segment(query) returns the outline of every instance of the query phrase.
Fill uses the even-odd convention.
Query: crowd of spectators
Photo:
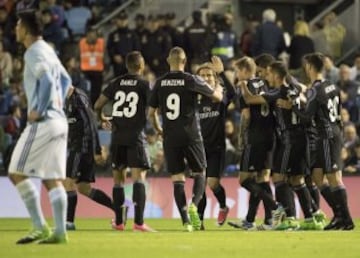
[[[181,30],[174,25],[175,13],[143,15],[138,13],[132,22],[127,12],[122,12],[112,20],[113,29],[109,34],[94,29],[94,25],[102,19],[107,12],[125,1],[117,0],[20,0],[1,0],[0,6],[0,151],[4,162],[26,121],[26,103],[22,87],[23,49],[15,41],[16,12],[26,8],[37,8],[44,24],[43,38],[53,46],[72,78],[74,86],[79,87],[86,91],[94,103],[102,88],[107,85],[104,75],[118,76],[127,72],[123,61],[127,53],[134,50],[141,51],[147,63],[146,76],[152,83],[157,76],[167,71],[166,57],[171,47],[178,45],[184,48],[188,56],[188,71],[195,71],[199,64],[209,60],[210,55],[219,55],[226,65],[228,77],[233,78],[234,74],[231,64],[237,58],[243,55],[254,56],[260,53],[269,53],[288,62],[291,72],[297,76],[301,71],[301,59],[303,55],[316,51],[323,51],[326,55],[325,77],[341,88],[343,108],[342,113],[345,128],[343,158],[345,162],[345,171],[351,173],[360,173],[360,141],[357,137],[360,127],[360,55],[356,56],[353,66],[343,64],[338,67],[334,66],[334,58],[341,56],[341,45],[346,32],[333,13],[327,15],[321,23],[316,24],[316,29],[310,28],[305,21],[296,21],[293,33],[285,33],[281,27],[281,22],[277,21],[275,10],[265,10],[261,21],[249,14],[243,32],[235,32],[232,27],[233,19],[231,13],[206,15],[199,11],[195,11],[192,16],[192,23]],[[240,121],[236,102],[229,107],[228,118],[226,122],[226,175],[235,175],[238,168],[238,130]],[[146,133],[152,166],[150,175],[166,175],[161,138],[149,127]],[[82,58],[82,51],[91,51],[85,47],[100,41],[104,41],[104,47],[95,50],[102,53],[95,60]],[[130,29],[129,24],[135,24]]]

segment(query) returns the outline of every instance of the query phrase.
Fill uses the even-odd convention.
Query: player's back
[[[155,84],[154,92],[157,96],[162,117],[164,133],[164,143],[173,146],[185,146],[202,140],[200,130],[200,126],[197,108],[196,106],[197,94],[194,90],[197,83],[203,83],[203,81],[196,76],[186,73],[178,71],[174,71],[166,74],[157,80]]]
[[[149,87],[149,83],[137,75],[127,74],[114,79],[104,91],[104,95],[109,99],[113,101],[112,117],[113,137],[117,138],[120,144],[131,145],[135,142],[142,139],[142,134],[146,124],[146,110]]]
[[[313,87],[316,92],[316,99],[318,103],[318,108],[315,114],[315,121],[320,137],[328,138],[333,136],[334,130],[338,131],[341,120],[340,113],[341,108],[340,97],[340,89],[334,84],[329,81],[325,80],[326,81],[315,81]]]
[[[65,117],[64,110],[63,112],[64,99],[67,89],[69,82],[63,80],[65,75],[69,80],[69,78],[58,58],[54,50],[43,40],[37,40],[29,47],[25,53],[24,82],[24,87],[28,103],[28,111],[36,110],[39,104],[41,96],[49,99],[46,100],[46,105],[44,114],[39,114],[45,118],[54,118]],[[44,73],[48,73],[50,82],[45,82],[50,84],[49,94],[41,94],[40,90],[45,92],[46,88],[40,88],[41,80]]]

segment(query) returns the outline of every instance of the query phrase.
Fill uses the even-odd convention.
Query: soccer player
[[[112,199],[105,193],[99,189],[92,188],[90,183],[95,182],[94,162],[100,164],[104,161],[102,157],[97,128],[96,121],[92,110],[89,98],[82,90],[71,86],[67,94],[66,107],[65,111],[67,116],[69,128],[68,145],[67,170],[66,177],[64,184],[67,194],[68,203],[67,214],[67,230],[75,230],[74,220],[77,203],[77,190],[82,194],[88,197],[94,201],[112,210],[113,210]]]
[[[146,123],[146,109],[149,90],[149,82],[141,78],[145,67],[145,63],[141,53],[136,50],[127,54],[125,62],[128,74],[118,77],[111,81],[109,86],[103,92],[95,104],[95,109],[100,116],[103,106],[109,101],[113,101],[112,110],[112,135],[111,150],[114,182],[113,193],[113,200],[116,217],[112,224],[113,229],[121,231],[125,230],[127,207],[124,205],[125,201],[124,185],[126,177],[126,171],[129,166],[131,173],[131,177],[133,181],[133,201],[135,208],[135,215],[133,229],[134,231],[149,232],[155,231],[145,224],[143,216],[146,202],[146,194],[145,183],[146,172],[150,167],[148,155],[145,149],[145,137],[144,130]]]
[[[221,176],[224,169],[225,151],[225,123],[227,108],[235,94],[235,90],[224,74],[224,67],[220,58],[215,55],[212,59],[212,63],[205,63],[198,68],[197,73],[200,76],[214,89],[219,87],[222,88],[218,76],[219,75],[225,87],[224,97],[221,102],[215,102],[210,98],[202,96],[199,96],[198,104],[201,129],[201,132],[203,137],[207,163],[206,174],[207,185],[209,186],[219,203],[219,211],[217,219],[217,224],[221,226],[225,223],[229,210],[229,209],[226,205],[226,193],[224,188],[220,183]],[[203,197],[200,202],[198,208],[199,217],[202,222],[202,227],[204,230],[203,219],[207,199],[205,191]]]
[[[275,121],[268,103],[256,105],[247,105],[241,96],[240,100],[242,108],[241,115],[241,137],[243,140],[244,148],[240,164],[239,182],[245,189],[250,189],[252,184],[255,183],[262,188],[267,199],[273,198],[269,182],[270,178],[270,170],[272,162],[272,150],[273,146]],[[256,67],[254,60],[248,57],[243,57],[235,63],[237,78],[240,82],[245,82],[250,92],[255,95],[263,94],[269,91],[266,81],[260,78],[255,77]],[[254,193],[254,191],[250,191],[249,206],[248,214],[241,224],[229,222],[230,225],[236,228],[242,228],[247,230],[251,230],[255,229],[255,218],[260,199],[259,195]],[[258,227],[261,230],[268,230],[272,229],[272,209],[273,203],[269,206],[268,201],[264,201],[265,215],[264,223]],[[259,57],[267,66],[271,63],[266,63],[267,57]],[[273,60],[271,55],[269,60]]]
[[[170,71],[156,81],[150,101],[149,118],[157,132],[163,135],[164,152],[169,172],[174,185],[174,195],[175,201],[181,216],[182,222],[186,231],[200,230],[201,224],[197,210],[199,203],[203,196],[205,188],[205,175],[206,161],[197,108],[197,97],[199,93],[218,102],[223,99],[222,88],[219,87],[214,90],[201,77],[192,75],[184,72],[186,61],[186,55],[183,49],[179,47],[173,47],[170,52],[167,61],[170,67]],[[187,210],[186,197],[184,189],[185,179],[185,163],[184,159],[186,159],[189,167],[191,169],[194,180],[192,201]],[[160,110],[163,124],[162,130],[157,112],[158,108]]]
[[[315,167],[312,173],[313,179],[319,188],[324,198],[333,209],[334,216],[330,223],[323,229],[327,230],[337,229],[348,230],[353,230],[355,226],[351,217],[348,206],[346,189],[342,181],[341,164],[341,149],[342,145],[340,112],[341,108],[340,95],[340,89],[330,82],[324,79],[322,72],[324,68],[324,55],[317,53],[309,54],[304,57],[304,65],[305,71],[312,84],[311,88],[302,99],[306,104],[305,108],[302,110],[302,114],[314,119],[318,135],[318,147]],[[324,183],[325,175],[329,184]]]
[[[24,85],[28,106],[28,122],[15,147],[9,166],[9,176],[19,193],[31,217],[33,228],[26,236],[18,240],[16,244],[25,244],[37,241],[42,244],[50,244],[67,243],[68,239],[65,226],[67,201],[66,194],[62,181],[65,177],[66,151],[68,127],[65,115],[63,110],[64,102],[71,80],[54,51],[42,38],[42,26],[34,11],[29,10],[18,13],[19,18],[16,28],[16,35],[17,41],[25,46],[26,50],[24,57],[25,64],[24,71]],[[39,177],[48,191],[56,228],[52,234],[43,215],[40,203],[40,193],[28,177]]]
[[[273,174],[272,178],[275,186],[276,200],[280,202],[286,209],[286,217],[284,221],[279,224],[274,224],[276,230],[297,229],[300,227],[299,223],[295,219],[295,210],[292,205],[293,199],[290,184],[298,196],[305,219],[301,226],[302,229],[322,229],[324,225],[315,219],[312,208],[311,197],[308,189],[305,184],[304,175],[306,168],[306,144],[304,129],[297,116],[292,110],[281,108],[276,105],[276,100],[292,98],[293,99],[299,95],[300,89],[293,84],[288,84],[286,81],[288,74],[284,64],[280,62],[273,62],[268,69],[268,83],[274,87],[273,91],[265,93],[260,96],[251,94],[247,87],[242,86],[242,93],[247,104],[263,104],[267,103],[273,107],[276,123],[276,146],[274,154]]]

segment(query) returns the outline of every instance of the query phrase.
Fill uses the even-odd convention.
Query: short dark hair
[[[255,58],[255,62],[257,66],[263,68],[267,68],[271,63],[275,62],[275,58],[272,55],[268,54],[262,54],[260,55]]]
[[[234,66],[239,69],[245,69],[250,72],[253,73],[257,72],[256,71],[256,65],[254,61],[251,57],[245,56],[235,62]]]
[[[269,66],[271,70],[271,72],[275,73],[282,78],[286,78],[288,76],[288,72],[286,67],[284,63],[279,61],[278,61],[271,63]]]
[[[42,35],[43,27],[41,22],[39,18],[37,17],[36,12],[35,10],[31,9],[30,10],[26,10],[18,12],[17,14],[19,18],[21,21],[21,23],[32,36],[40,36]]]
[[[132,51],[126,55],[126,66],[129,71],[138,71],[141,67],[141,62],[143,61],[143,57],[141,53],[138,51]]]
[[[324,55],[320,53],[312,53],[304,56],[303,59],[306,63],[310,64],[317,72],[321,72],[323,70],[324,66]]]

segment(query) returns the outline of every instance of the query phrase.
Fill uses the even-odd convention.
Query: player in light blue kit
[[[18,240],[16,244],[25,244],[37,241],[42,244],[48,244],[67,243],[66,223],[67,197],[62,182],[65,177],[66,156],[68,125],[63,109],[65,97],[68,89],[71,84],[71,79],[60,62],[54,51],[41,37],[42,33],[41,25],[34,11],[25,11],[18,14],[19,18],[16,28],[17,41],[25,46],[26,50],[24,57],[25,62],[24,75],[24,87],[28,104],[28,124],[19,139],[12,155],[9,167],[9,177],[17,189],[32,219],[33,229],[24,237]],[[48,191],[55,223],[55,231],[51,232],[44,218],[40,203],[40,195],[29,177],[39,177]]]

